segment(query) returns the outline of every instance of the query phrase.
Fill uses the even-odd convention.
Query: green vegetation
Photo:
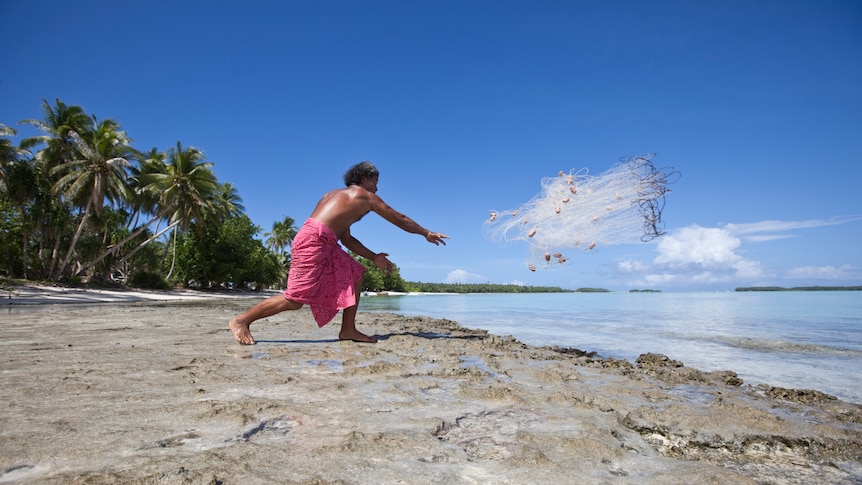
[[[280,265],[276,255],[264,247],[263,243],[252,238],[259,230],[245,214],[223,220],[205,216],[203,223],[198,222],[192,225],[190,231],[181,235],[177,243],[176,256],[177,264],[174,279],[186,287],[197,287],[210,288],[216,286],[225,286],[254,289],[260,289],[280,279]]]
[[[365,267],[366,271],[363,278],[362,289],[368,291],[391,291],[400,292],[413,291],[407,289],[407,283],[401,278],[399,268],[395,264],[391,273],[387,274],[377,267],[371,261],[351,253],[356,260]]]
[[[42,118],[20,121],[35,127],[43,134],[22,140],[16,147],[9,138],[18,132],[0,123],[0,274],[6,278],[97,285],[130,284],[154,289],[178,285],[210,288],[234,286],[257,288],[285,281],[289,260],[286,253],[295,231],[292,218],[275,224],[267,248],[253,237],[261,231],[245,216],[239,195],[230,183],[220,183],[201,150],[178,143],[162,152],[155,148],[144,151],[132,147],[132,139],[115,120],[99,120],[78,106],[69,106],[57,99],[54,105],[42,100]]]
[[[637,289],[633,289],[628,292],[633,293],[657,293],[661,292],[660,290],[650,289],[642,289],[644,290]]]
[[[739,287],[734,290],[738,292],[755,291],[862,291],[862,286],[821,286],[799,287],[793,287],[789,288],[769,286],[770,287]]]

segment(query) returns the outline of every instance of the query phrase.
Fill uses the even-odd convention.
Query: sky
[[[275,222],[291,216],[300,226],[324,192],[343,186],[342,175],[352,164],[369,159],[381,170],[378,196],[426,228],[451,236],[446,247],[437,247],[370,214],[354,225],[351,233],[374,252],[386,252],[407,281],[516,284],[674,291],[722,291],[749,286],[861,285],[862,273],[862,4],[859,0],[703,1],[287,1],[0,1],[0,122],[19,131],[17,139],[38,134],[21,120],[41,117],[42,100],[80,106],[89,114],[118,121],[140,150],[193,146],[203,151],[220,181],[234,184],[262,240]],[[538,194],[542,178],[573,169],[601,175],[625,157],[656,153],[653,163],[682,173],[667,195],[663,216],[665,234],[650,242],[627,243],[574,251],[565,265],[528,271],[529,249],[523,241],[491,242],[483,229],[490,213],[518,207]]]

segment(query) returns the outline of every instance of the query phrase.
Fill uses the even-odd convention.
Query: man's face
[[[363,177],[360,186],[369,191],[373,193],[377,193],[377,187],[379,176],[375,176],[371,177]]]

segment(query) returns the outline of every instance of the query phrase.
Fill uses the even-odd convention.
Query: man
[[[229,322],[229,326],[236,340],[241,344],[251,345],[255,343],[249,328],[254,321],[274,315],[283,311],[299,309],[304,304],[309,304],[316,322],[321,327],[327,324],[339,310],[344,310],[339,339],[372,343],[377,340],[358,331],[355,326],[355,318],[359,301],[364,268],[339,246],[338,241],[356,254],[370,260],[383,271],[390,273],[394,265],[387,259],[388,253],[374,253],[350,234],[350,226],[372,211],[409,233],[424,235],[427,241],[436,245],[445,244],[446,235],[427,230],[408,217],[394,210],[376,195],[379,173],[373,164],[366,161],[352,166],[344,176],[346,188],[333,190],[324,195],[293,240],[291,255],[291,266],[286,289],[282,295],[275,295],[262,301]]]

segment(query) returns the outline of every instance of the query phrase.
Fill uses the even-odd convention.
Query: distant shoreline
[[[231,299],[262,299],[281,292],[265,290],[259,292],[234,290],[205,291],[184,289],[166,290],[148,290],[128,288],[96,288],[51,286],[34,284],[16,284],[0,286],[0,306],[16,305],[65,304],[117,303],[155,301],[181,301]]]
[[[745,292],[762,291],[766,292],[783,291],[862,291],[862,286],[818,286],[796,287],[787,288],[781,287],[774,287],[770,286],[768,287],[739,287],[734,290],[738,292]]]

